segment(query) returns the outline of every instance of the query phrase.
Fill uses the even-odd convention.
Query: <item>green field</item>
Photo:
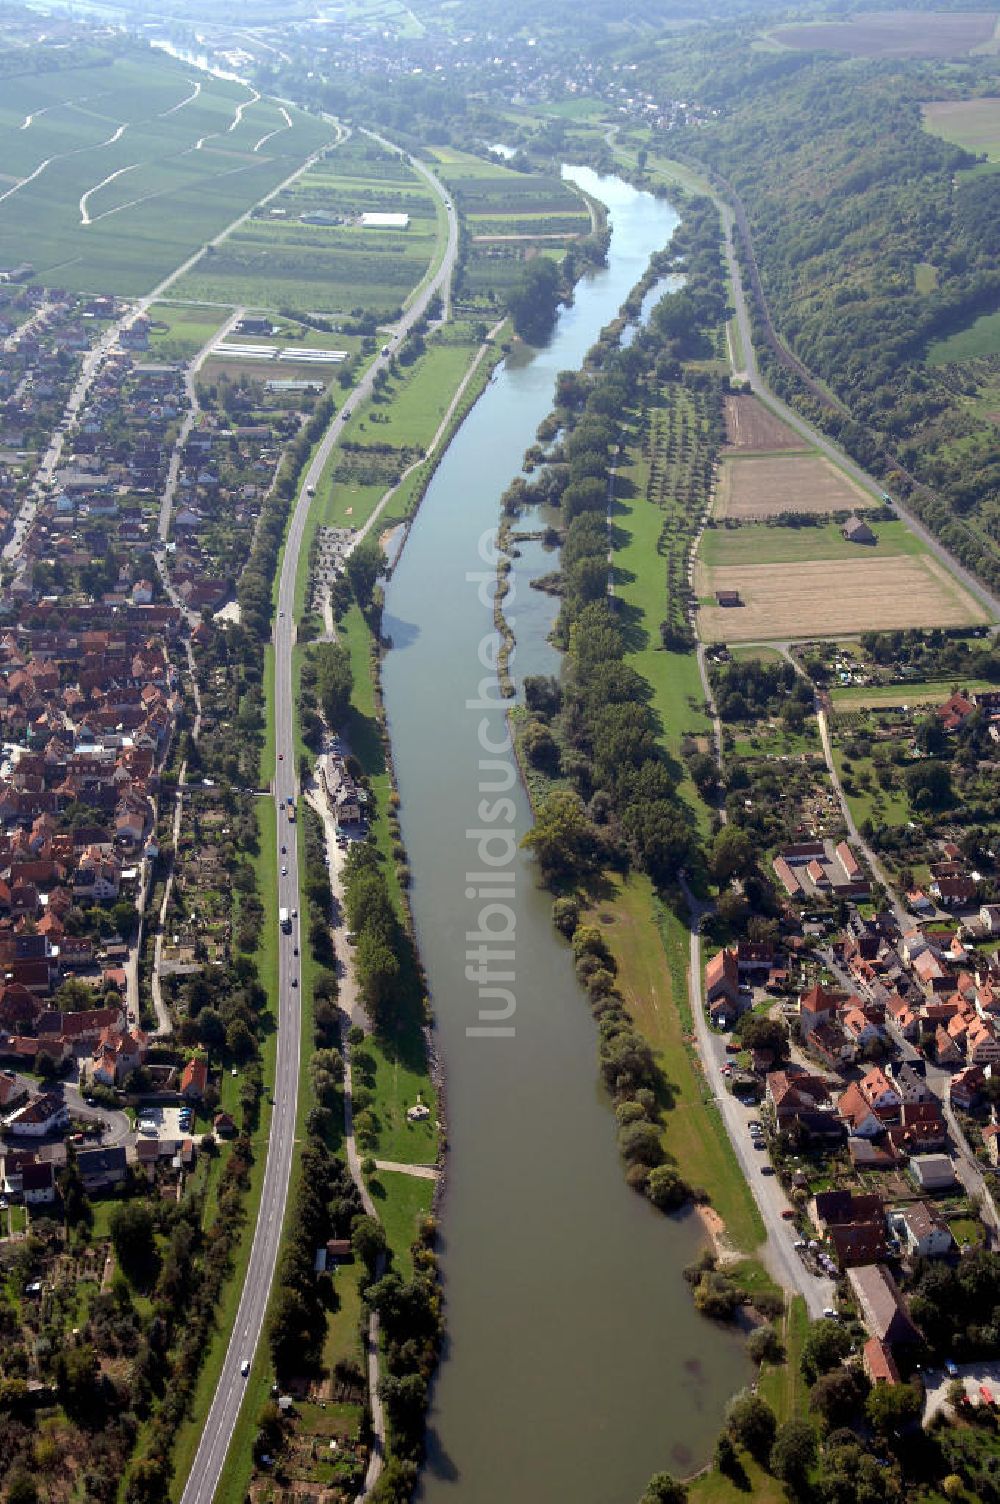
[[[903,705],[936,704],[943,702],[956,690],[983,690],[997,687],[984,681],[957,677],[946,681],[917,681],[881,686],[850,685],[832,688],[831,696],[835,709],[838,705],[848,709],[856,709],[864,706],[889,708]]]
[[[371,310],[379,319],[392,317],[432,266],[443,238],[443,215],[427,185],[398,153],[388,151],[367,138],[356,135],[325,154],[274,200],[266,210],[256,214],[180,282],[179,293],[188,299],[345,316],[356,310]],[[365,229],[359,222],[361,214],[375,212],[406,213],[410,221],[406,229]],[[319,213],[332,217],[333,223],[308,223],[301,216]]]
[[[226,321],[226,311],[201,305],[156,303],[149,309],[149,316],[155,325],[164,325],[166,328],[152,328],[150,332],[150,354],[153,359],[191,361]]]
[[[926,360],[929,365],[941,365],[949,362],[970,360],[977,357],[990,356],[1000,353],[1000,310],[993,313],[982,315],[966,328],[930,344],[927,351]]]
[[[31,262],[36,279],[81,291],[112,291],[125,295],[144,294],[285,179],[332,136],[332,128],[307,115],[259,97],[249,86],[205,77],[159,54],[114,60],[105,67],[71,68],[5,80],[0,112],[0,264]]]
[[[923,125],[928,132],[978,155],[985,154],[990,161],[1000,161],[1000,97],[987,97],[967,100],[955,100],[934,102],[923,106]]]
[[[923,543],[901,521],[875,523],[876,545],[851,544],[844,539],[839,524],[832,522],[819,526],[788,527],[747,524],[732,528],[714,527],[706,528],[699,550],[699,558],[710,567],[747,564],[796,562],[806,560],[831,559],[924,553]]]

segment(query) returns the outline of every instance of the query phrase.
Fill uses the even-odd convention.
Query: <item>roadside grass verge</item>
[[[263,788],[269,786],[275,769],[276,749],[274,692],[275,686],[275,656],[273,643],[268,643],[265,648],[262,684],[265,724],[261,751],[259,785]]]
[[[804,1416],[807,1409],[808,1387],[801,1373],[800,1361],[810,1321],[804,1298],[796,1295],[788,1305],[779,1330],[785,1345],[786,1361],[779,1365],[763,1364],[759,1380],[759,1391],[772,1407],[780,1423],[797,1416]]]
[[[666,1114],[662,1140],[667,1157],[690,1183],[703,1188],[726,1227],[726,1237],[733,1247],[750,1255],[764,1240],[763,1224],[697,1060],[686,982],[688,970],[688,932],[683,923],[657,900],[648,879],[633,873],[627,880],[613,879],[614,892],[594,906],[591,918],[600,928],[618,963],[618,984],[631,1017],[655,1052],[669,1084],[672,1105]]]

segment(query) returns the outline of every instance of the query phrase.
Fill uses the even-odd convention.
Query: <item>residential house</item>
[[[857,1058],[858,1046],[837,1020],[823,1021],[813,1027],[808,1036],[807,1043],[809,1050],[831,1069],[838,1070],[851,1063]]]
[[[884,1122],[897,1115],[901,1104],[901,1094],[887,1074],[881,1067],[875,1066],[863,1075],[858,1085],[862,1094],[872,1109]]]
[[[817,1194],[811,1209],[812,1220],[820,1233],[830,1241],[839,1266],[843,1269],[867,1263],[874,1263],[886,1256],[887,1247],[884,1211],[881,1197],[873,1194],[855,1195],[848,1191],[833,1191]]]
[[[870,1336],[891,1347],[920,1342],[920,1334],[909,1315],[904,1299],[890,1272],[881,1263],[849,1269],[847,1278]]]
[[[881,1383],[892,1385],[900,1383],[900,1375],[890,1347],[873,1336],[863,1346],[863,1369],[872,1384],[876,1385]]]
[[[941,1257],[953,1251],[954,1242],[950,1229],[939,1213],[926,1202],[919,1202],[893,1209],[887,1221],[908,1255],[912,1257]]]
[[[53,1164],[49,1161],[24,1164],[21,1170],[21,1194],[26,1205],[49,1204],[56,1200],[56,1185]]]
[[[889,1127],[888,1134],[894,1146],[908,1155],[942,1149],[947,1145],[947,1127],[936,1099],[928,1102],[914,1103],[904,1103],[900,1110],[900,1123]]]
[[[33,1098],[9,1115],[5,1121],[5,1132],[27,1137],[44,1137],[68,1126],[70,1118],[69,1111],[62,1098],[52,1093],[44,1093]]]
[[[777,1127],[780,1131],[797,1125],[811,1137],[843,1137],[844,1128],[832,1107],[830,1092],[826,1081],[820,1076],[790,1066],[784,1070],[771,1072],[766,1076],[765,1097],[772,1109]]]
[[[846,994],[826,989],[819,983],[800,995],[798,1003],[800,1029],[803,1039],[807,1041],[812,1031],[822,1023],[829,1022],[836,1017],[840,1006],[846,1001]]]
[[[85,1148],[77,1151],[77,1163],[85,1189],[89,1192],[112,1189],[126,1180],[128,1167],[126,1150],[124,1146],[104,1148]]]
[[[981,1094],[986,1078],[986,1074],[982,1067],[970,1065],[953,1076],[950,1083],[950,1097],[953,1107],[965,1112],[969,1111],[975,1104]]]
[[[885,1125],[875,1112],[857,1084],[852,1082],[841,1095],[837,1103],[837,1112],[849,1135],[869,1139],[876,1138],[884,1132]]]
[[[974,879],[966,874],[959,876],[946,876],[933,880],[930,885],[931,894],[943,908],[965,908],[971,905],[976,896],[977,888]]]
[[[203,1099],[208,1084],[209,1074],[208,1067],[205,1061],[195,1058],[190,1058],[186,1064],[182,1073],[179,1086],[180,1094],[188,1101],[199,1101]]]
[[[735,1016],[738,1012],[740,996],[739,970],[735,950],[723,949],[710,959],[706,967],[705,980],[705,997],[710,1009],[717,1003],[729,1006]]]

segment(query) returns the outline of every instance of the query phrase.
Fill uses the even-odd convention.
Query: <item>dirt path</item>
[[[433,1165],[407,1164],[392,1161],[376,1160],[376,1169],[405,1174],[417,1178],[437,1181],[440,1177],[440,1171],[438,1167]]]

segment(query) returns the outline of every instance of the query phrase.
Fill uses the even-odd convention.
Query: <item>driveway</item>
[[[978,1406],[988,1402],[980,1390],[983,1385],[1000,1406],[1000,1361],[985,1361],[960,1365],[957,1376],[963,1384],[971,1406]],[[926,1428],[940,1409],[944,1409],[948,1403],[948,1389],[955,1380],[943,1370],[926,1370],[924,1378],[926,1392],[923,1424]]]

